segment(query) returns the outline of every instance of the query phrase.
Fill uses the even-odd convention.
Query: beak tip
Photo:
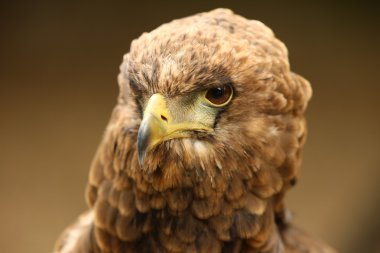
[[[144,163],[145,153],[146,152],[140,152],[140,151],[139,149],[138,155],[138,159],[140,167],[142,167]]]
[[[138,158],[140,166],[142,166],[144,163],[146,152],[149,142],[150,132],[148,127],[144,124],[140,127],[138,134],[137,140],[137,144]]]

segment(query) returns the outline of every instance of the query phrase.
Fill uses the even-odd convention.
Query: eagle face
[[[178,167],[185,170],[195,170],[197,175],[205,175],[212,179],[219,173],[229,177],[233,171],[241,171],[249,176],[266,162],[272,167],[278,167],[285,162],[289,146],[294,149],[295,154],[300,147],[304,132],[303,122],[294,127],[295,119],[301,118],[307,102],[312,94],[308,82],[290,71],[285,46],[275,38],[271,30],[258,21],[250,21],[235,15],[233,20],[225,16],[234,15],[227,12],[217,18],[210,18],[200,15],[163,25],[150,33],[146,33],[132,43],[130,53],[125,55],[119,78],[121,88],[120,103],[134,109],[135,118],[142,120],[138,126],[137,146],[139,165],[143,170],[152,172],[161,169],[169,171],[171,167],[177,167],[172,173],[180,182],[186,171],[179,174]],[[295,137],[292,141],[290,135]]]

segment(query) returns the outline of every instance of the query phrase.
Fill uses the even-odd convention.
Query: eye
[[[206,90],[205,97],[211,105],[218,106],[223,106],[227,104],[231,99],[233,94],[233,90],[231,86],[232,85],[224,85],[226,86],[217,87]]]
[[[136,97],[140,95],[141,95],[142,90],[141,89],[141,88],[134,80],[130,79],[129,82],[131,93],[132,95]]]

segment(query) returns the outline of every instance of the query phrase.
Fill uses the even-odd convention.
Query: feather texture
[[[271,30],[259,21],[248,20],[225,9],[218,9],[165,24],[133,41],[129,53],[124,56],[119,77],[120,95],[101,143],[91,166],[86,196],[90,211],[63,234],[56,248],[56,253],[79,252],[216,252],[336,252],[294,228],[285,217],[287,211],[283,202],[284,193],[296,182],[306,133],[306,126],[303,114],[311,95],[311,88],[307,81],[290,70],[286,46],[276,38]],[[152,94],[159,93],[174,100],[200,90],[232,82],[234,89],[234,96],[231,102],[217,117],[213,132],[209,134],[195,133],[193,137],[167,140],[153,149],[146,157],[143,166],[139,164],[136,144],[144,103]],[[133,94],[132,89],[138,90],[139,94]]]

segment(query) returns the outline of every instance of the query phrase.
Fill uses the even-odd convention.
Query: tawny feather
[[[271,30],[259,21],[245,19],[226,9],[219,9],[181,19],[165,24],[133,41],[129,53],[124,56],[119,77],[120,94],[102,141],[91,166],[86,196],[90,211],[64,232],[56,248],[56,253],[81,252],[158,252],[162,253],[183,252],[216,253],[225,252],[276,252],[280,253],[311,252],[336,252],[290,225],[284,203],[285,192],[296,182],[306,133],[306,126],[303,114],[311,95],[310,85],[305,79],[290,70],[286,46],[276,38]],[[191,137],[166,140],[149,151],[144,160],[144,164],[140,165],[137,149],[137,135],[147,100],[154,94],[158,93],[174,102],[208,88],[232,84],[234,95],[230,103],[216,116],[212,133],[194,133]],[[187,114],[177,107],[180,115]]]

